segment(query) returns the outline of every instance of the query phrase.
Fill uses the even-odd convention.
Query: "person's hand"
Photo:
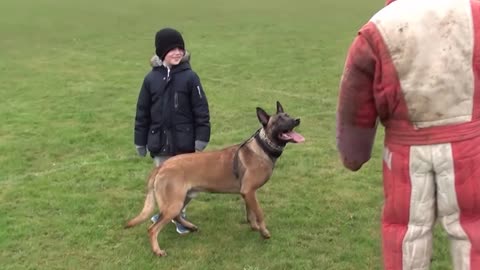
[[[142,146],[136,145],[135,144],[136,150],[139,156],[145,157],[147,153],[147,151],[146,146]]]

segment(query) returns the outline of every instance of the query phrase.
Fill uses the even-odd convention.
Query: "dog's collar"
[[[264,151],[271,157],[278,158],[282,153],[284,149],[284,146],[279,146],[277,145],[268,138],[265,133],[265,131],[263,128],[259,130],[254,137]]]

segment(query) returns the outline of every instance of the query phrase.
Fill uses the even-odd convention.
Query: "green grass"
[[[341,168],[335,148],[334,124],[337,90],[346,51],[358,29],[385,1],[286,0],[242,1],[207,0],[165,1],[154,0],[120,1],[17,0],[0,2],[0,117],[0,264],[2,269],[236,269],[244,270],[289,269],[380,269],[380,214],[382,203],[381,158],[381,134],[378,138],[373,159],[360,173],[351,173]],[[177,235],[170,225],[159,236],[160,245],[170,254],[162,260],[153,256],[148,242],[145,224],[130,230],[123,230],[124,222],[138,213],[143,203],[145,179],[153,162],[148,158],[142,159],[135,156],[132,135],[136,99],[142,79],[149,69],[148,61],[153,52],[153,32],[164,26],[172,26],[182,31],[192,55],[192,64],[202,79],[211,107],[212,137],[208,149],[217,149],[247,139],[258,127],[254,107],[260,106],[272,113],[276,100],[280,100],[289,114],[303,118],[299,131],[308,139],[304,145],[290,145],[280,160],[272,178],[258,193],[273,238],[265,242],[244,223],[244,207],[239,196],[203,194],[188,207],[189,218],[200,226],[200,232],[183,237]],[[433,269],[450,269],[446,237],[439,230],[436,237]]]

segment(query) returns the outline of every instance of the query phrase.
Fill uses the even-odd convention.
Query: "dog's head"
[[[277,110],[276,114],[272,115],[267,114],[263,109],[258,107],[256,108],[257,116],[265,131],[266,136],[273,142],[278,145],[283,146],[290,142],[295,143],[299,143],[305,140],[303,136],[293,130],[295,127],[299,126],[300,122],[300,118],[294,118],[284,112],[282,105],[277,101]]]

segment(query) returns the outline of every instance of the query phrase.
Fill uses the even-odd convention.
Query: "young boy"
[[[156,54],[151,60],[152,70],[145,76],[138,99],[136,112],[134,134],[134,142],[137,152],[141,156],[146,156],[148,150],[157,167],[170,157],[180,154],[201,151],[205,148],[210,138],[210,131],[209,108],[206,96],[198,76],[192,69],[189,63],[190,55],[186,52],[183,37],[177,30],[170,28],[164,28],[157,32],[155,38]],[[190,232],[180,224],[176,224],[177,232],[181,234]],[[152,217],[152,222],[156,222],[158,215]]]

